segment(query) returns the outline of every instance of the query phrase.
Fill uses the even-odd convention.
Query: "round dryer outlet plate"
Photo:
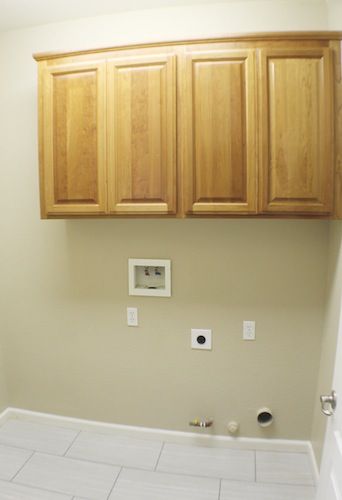
[[[193,349],[212,350],[212,331],[209,329],[191,329],[191,348]]]

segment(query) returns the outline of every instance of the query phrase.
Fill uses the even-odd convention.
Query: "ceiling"
[[[103,15],[132,10],[136,10],[198,4],[222,3],[230,0],[0,0],[0,31],[26,27],[36,25],[94,16]]]

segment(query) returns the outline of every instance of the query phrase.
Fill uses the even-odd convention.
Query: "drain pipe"
[[[257,415],[257,421],[260,427],[266,427],[270,426],[273,422],[274,417],[273,416],[272,410],[268,408],[262,408],[258,410]]]

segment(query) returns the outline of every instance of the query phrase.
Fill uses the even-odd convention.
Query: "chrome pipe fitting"
[[[196,418],[188,423],[191,426],[203,428],[211,427],[213,424],[213,419],[202,419]]]

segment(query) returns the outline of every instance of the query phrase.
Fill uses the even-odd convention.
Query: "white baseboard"
[[[104,434],[118,434],[133,437],[163,441],[182,444],[190,444],[222,448],[241,449],[247,449],[269,451],[298,452],[307,453],[313,458],[313,453],[310,441],[275,439],[269,439],[238,437],[234,438],[228,436],[204,434],[200,430],[193,432],[185,432],[142,427],[131,426],[101,422],[37,412],[16,408],[8,408],[0,414],[0,425],[10,419],[17,419],[67,428],[71,428],[81,430],[89,430]]]
[[[8,420],[12,418],[13,418],[13,409],[11,408],[7,408],[1,412],[0,415],[0,425],[2,425]]]
[[[308,454],[310,459],[314,477],[316,484],[318,483],[320,474],[319,472],[319,468],[314,451],[311,441],[307,444],[309,445],[308,450]]]

